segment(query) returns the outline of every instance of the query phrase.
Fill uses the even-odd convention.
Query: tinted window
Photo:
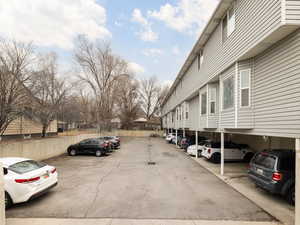
[[[295,158],[293,157],[286,157],[284,158],[280,158],[279,163],[279,169],[282,170],[290,171],[295,169]]]
[[[221,144],[219,143],[209,143],[205,145],[205,146],[213,148],[221,148]]]
[[[266,167],[264,168],[274,169],[276,161],[276,157],[274,156],[269,155],[265,154],[259,154],[255,157],[254,162],[255,164],[261,166]]]
[[[14,172],[19,174],[23,174],[35,170],[39,169],[45,166],[46,166],[46,164],[41,162],[37,162],[32,160],[27,160],[29,161],[24,161],[11,165],[8,169]]]

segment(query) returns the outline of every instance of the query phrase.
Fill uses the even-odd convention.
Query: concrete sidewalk
[[[50,219],[7,219],[6,225],[281,225],[277,222],[253,222],[231,221],[215,221],[193,220],[146,220],[140,219],[142,220],[124,219]]]

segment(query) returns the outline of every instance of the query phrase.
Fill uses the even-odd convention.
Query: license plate
[[[263,175],[263,170],[261,169],[257,169],[257,173],[261,175]]]
[[[49,177],[49,173],[47,173],[43,175],[44,180],[45,179]]]

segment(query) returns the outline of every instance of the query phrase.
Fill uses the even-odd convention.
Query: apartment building
[[[165,129],[176,131],[216,133],[224,141],[224,134],[254,137],[261,141],[270,138],[287,138],[292,141],[294,147],[297,151],[298,169],[300,165],[300,0],[221,0],[186,60],[174,82],[163,106],[163,125]],[[300,224],[300,187],[297,186],[297,194],[296,223]]]

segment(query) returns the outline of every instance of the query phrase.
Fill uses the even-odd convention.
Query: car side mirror
[[[7,168],[3,168],[3,173],[4,175],[8,174],[8,169]]]

